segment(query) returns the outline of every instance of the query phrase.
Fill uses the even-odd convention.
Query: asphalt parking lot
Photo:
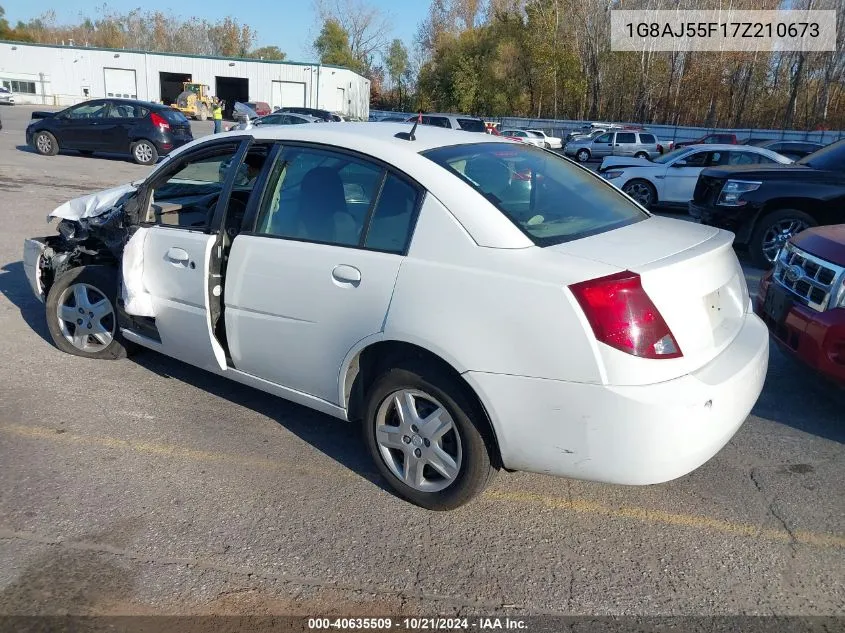
[[[67,199],[143,177],[149,170],[123,158],[37,155],[24,146],[24,130],[32,107],[0,108],[4,129],[0,133],[0,328],[5,332],[0,388],[0,614],[244,613],[325,615],[444,614],[664,614],[845,615],[845,414],[845,396],[799,372],[773,348],[766,387],[751,416],[725,449],[697,471],[667,484],[637,488],[596,484],[521,473],[502,473],[481,500],[451,513],[431,513],[406,504],[387,491],[371,464],[355,427],[147,351],[122,362],[89,361],[61,353],[49,341],[42,305],[31,295],[20,264],[23,238],[53,233],[45,214]],[[195,123],[196,134],[211,131],[211,122]],[[760,272],[747,269],[752,292]]]

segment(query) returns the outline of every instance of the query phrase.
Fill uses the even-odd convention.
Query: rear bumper
[[[761,281],[755,303],[755,310],[766,323],[772,336],[783,352],[802,363],[814,371],[845,386],[845,308],[837,308],[823,312],[818,312],[808,307],[798,304],[792,307],[783,324],[772,323],[761,311],[771,282],[770,272]]]
[[[713,457],[733,436],[749,414],[762,390],[768,363],[769,339],[766,327],[754,314],[748,314],[741,330],[734,340],[718,357],[696,372],[667,382],[644,386],[617,387],[473,372],[463,375],[481,398],[493,422],[505,467],[515,469],[618,484],[641,485],[664,482],[687,474]]]

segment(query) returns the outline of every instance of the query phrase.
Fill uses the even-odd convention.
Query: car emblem
[[[791,283],[794,284],[804,277],[804,271],[802,267],[798,265],[792,265],[785,269],[784,275],[785,279]]]

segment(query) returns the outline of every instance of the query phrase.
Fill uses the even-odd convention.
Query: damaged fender
[[[143,282],[143,257],[144,243],[149,229],[139,227],[140,210],[134,194],[139,190],[135,182],[75,198],[54,209],[47,217],[47,222],[59,217],[58,236],[25,240],[24,267],[31,286],[39,298],[44,300],[48,288],[57,277],[73,267],[93,263],[109,263],[121,271],[121,292],[125,311],[130,315],[154,317],[150,295],[146,292]]]

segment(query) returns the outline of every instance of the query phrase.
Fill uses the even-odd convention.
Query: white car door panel
[[[228,265],[225,295],[225,320],[229,349],[235,369],[286,387],[338,404],[338,372],[349,350],[360,340],[382,330],[403,256],[353,248],[253,235],[240,235],[234,240]]]
[[[211,250],[216,236],[200,232],[164,226],[154,226],[150,230],[144,245],[144,260],[143,277],[145,289],[150,294],[158,330],[164,351],[174,357],[206,369],[226,368],[225,353],[213,337],[209,315],[207,283]]]
[[[685,161],[691,164],[684,166],[677,166],[678,161],[668,166],[665,172],[663,202],[686,203],[692,199],[694,191],[699,175],[704,168],[708,151],[703,151],[695,154],[691,154],[684,157]]]

